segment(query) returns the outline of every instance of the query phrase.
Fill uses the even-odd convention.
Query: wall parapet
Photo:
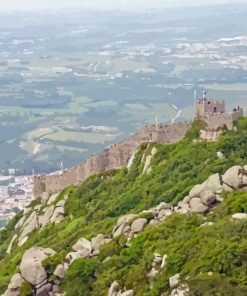
[[[160,144],[166,144],[175,143],[183,139],[186,133],[192,124],[190,123],[183,123],[168,125],[158,125],[160,126],[153,125],[147,126],[141,129],[132,135],[127,139],[117,144],[112,145],[100,153],[93,155],[77,166],[66,170],[61,173],[34,177],[34,193],[35,197],[40,196],[43,192],[48,191],[52,193],[56,193],[71,185],[77,185],[82,183],[89,177],[95,174],[101,173],[107,170],[127,167],[128,162],[132,155],[141,144],[150,141]]]

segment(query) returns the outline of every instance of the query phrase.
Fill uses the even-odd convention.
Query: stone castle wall
[[[205,114],[220,113],[224,113],[226,112],[225,108],[225,104],[224,101],[205,100],[197,100],[196,103],[196,115],[199,119],[200,118],[205,116]]]
[[[95,174],[108,170],[121,168],[127,166],[128,162],[132,155],[140,145],[140,144],[151,141],[163,144],[175,143],[183,139],[190,126],[190,123],[184,123],[186,124],[161,125],[157,127],[154,125],[143,128],[131,136],[126,140],[111,146],[100,153],[92,156],[83,163],[76,167],[64,171],[60,174],[47,175],[43,176],[36,176],[34,179],[34,193],[35,197],[40,196],[45,191],[51,191],[52,193],[56,193],[71,185],[77,185],[85,181],[89,177]]]
[[[215,113],[209,114],[205,117],[207,121],[208,127],[208,129],[217,129],[218,127],[222,127],[225,125],[229,131],[234,129],[234,121],[235,121],[244,114],[242,108],[239,108],[239,109],[230,113]]]

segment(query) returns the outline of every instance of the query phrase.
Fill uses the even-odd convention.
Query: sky
[[[180,6],[191,5],[219,4],[224,3],[232,3],[232,0],[185,0],[167,0],[6,0],[0,0],[0,10],[29,10],[52,9],[57,9],[67,7],[95,8],[104,8],[102,9],[113,8],[150,8]],[[235,2],[242,3],[247,3],[247,0],[238,0]]]

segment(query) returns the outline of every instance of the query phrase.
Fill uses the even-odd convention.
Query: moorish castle
[[[234,130],[234,123],[238,118],[243,116],[244,114],[243,108],[239,106],[233,109],[230,113],[226,112],[225,103],[224,101],[216,101],[207,97],[207,94],[204,90],[202,99],[195,98],[195,118],[205,121],[207,125],[205,129],[201,131],[200,137],[205,140],[217,140],[218,136],[221,134],[224,129],[230,130]]]
[[[136,150],[142,143],[149,142],[155,142],[159,144],[166,144],[175,143],[183,139],[191,126],[191,122],[186,123],[166,125],[159,124],[147,126],[137,132],[124,141],[120,143],[112,145],[106,149],[101,153],[91,156],[83,163],[76,167],[62,171],[60,173],[34,177],[34,193],[35,197],[39,196],[44,192],[56,193],[71,185],[77,185],[81,183],[91,176],[107,170],[116,169],[127,167]],[[199,99],[195,98],[195,118],[203,120],[207,123],[206,129],[201,130],[201,138],[205,140],[216,140],[223,129],[234,130],[234,121],[243,115],[243,108],[237,107],[231,113],[227,113],[225,109],[225,105],[224,101],[219,102],[212,99],[207,98],[206,92],[203,92],[203,97]]]

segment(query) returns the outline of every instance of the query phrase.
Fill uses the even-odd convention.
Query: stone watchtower
[[[222,114],[226,113],[225,106],[225,102],[223,101],[216,101],[212,99],[208,99],[207,96],[207,94],[204,90],[203,94],[203,98],[201,99],[195,99],[195,103],[196,111],[195,109],[197,119],[206,119],[211,116],[214,115],[218,114]]]
[[[196,119],[200,119],[204,120],[207,124],[205,130],[210,131],[217,131],[223,128],[227,128],[229,130],[234,130],[234,123],[239,117],[243,116],[243,108],[239,107],[233,109],[232,112],[226,112],[225,103],[224,101],[218,101],[208,98],[207,99],[207,94],[204,90],[202,99],[193,98],[195,99],[195,115]]]

